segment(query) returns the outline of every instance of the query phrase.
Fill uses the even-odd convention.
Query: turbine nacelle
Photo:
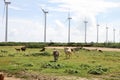
[[[11,2],[5,2],[5,4],[11,4]]]

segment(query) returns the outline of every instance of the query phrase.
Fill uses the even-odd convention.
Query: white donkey
[[[71,48],[64,48],[64,51],[67,59],[71,57],[72,52]]]

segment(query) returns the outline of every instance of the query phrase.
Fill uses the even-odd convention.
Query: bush
[[[108,69],[101,66],[98,66],[94,67],[94,68],[89,70],[88,73],[96,75],[102,75],[103,73],[108,71]]]
[[[33,53],[30,55],[35,56],[48,56],[52,55],[48,52],[43,52],[41,53]]]
[[[45,47],[45,44],[41,43],[26,43],[26,47],[29,48],[41,48]]]
[[[90,68],[91,67],[87,64],[81,64],[80,67],[80,69],[82,69],[86,70]]]
[[[23,66],[27,67],[31,67],[35,66],[31,63],[27,63],[29,64],[24,64]]]
[[[32,53],[31,56],[40,56],[41,53]]]
[[[2,54],[0,54],[0,57],[4,57],[4,55]]]
[[[36,42],[0,42],[0,46],[26,46],[28,48],[41,48],[47,46],[46,44],[41,42],[42,43]]]
[[[43,52],[39,55],[45,56],[49,56],[52,55],[48,52]]]
[[[47,68],[58,69],[65,67],[64,66],[60,64],[50,63],[44,63],[40,66],[43,68]]]
[[[15,57],[15,54],[8,54],[8,56]]]
[[[77,70],[71,69],[67,69],[63,72],[70,74],[75,74],[80,72]]]

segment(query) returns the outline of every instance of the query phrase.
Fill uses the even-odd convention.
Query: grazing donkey
[[[19,48],[15,48],[16,51],[20,52],[21,49]]]
[[[66,59],[70,58],[72,53],[72,52],[71,48],[64,48],[64,51],[66,55]]]
[[[39,51],[41,52],[45,51],[45,47],[44,47]]]
[[[53,51],[53,55],[55,63],[57,61],[58,61],[59,54],[59,50],[58,52],[55,48]]]
[[[22,46],[24,47],[21,47],[21,51],[26,51],[26,46]]]
[[[101,50],[99,50],[97,51],[103,53],[103,51]]]

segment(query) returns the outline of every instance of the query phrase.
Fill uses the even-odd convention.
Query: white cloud
[[[41,24],[35,21],[26,19],[15,18],[11,18],[9,21],[8,32],[8,41],[43,41],[43,37],[42,39],[43,35],[43,28]]]
[[[56,26],[52,27],[54,25],[48,26],[47,33],[49,34],[47,35],[48,39],[48,41],[53,40],[51,41],[58,42],[66,42],[67,40],[67,36],[66,38],[67,34],[67,27],[65,27],[65,26],[61,21],[57,20],[55,20],[55,25]]]
[[[19,11],[20,9],[20,11],[24,9],[14,6],[9,6],[10,9],[17,10]]]

